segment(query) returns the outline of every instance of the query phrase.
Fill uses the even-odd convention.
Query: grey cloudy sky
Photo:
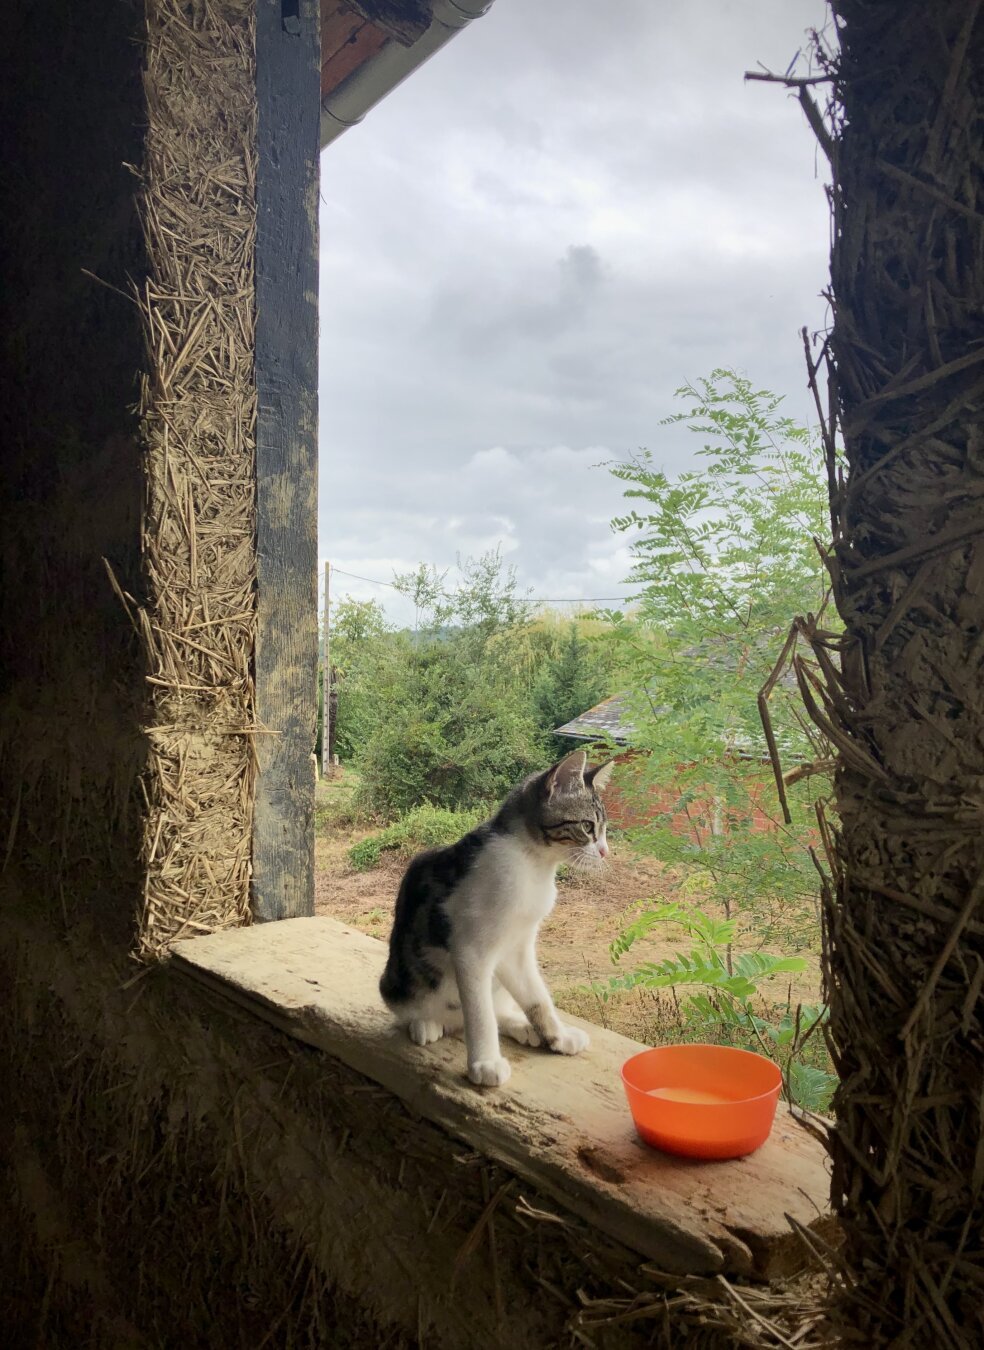
[[[783,90],[741,79],[757,63],[783,71],[825,13],[821,0],[497,0],[490,9],[322,156],[321,259],[321,465],[320,554],[342,570],[385,580],[423,560],[444,567],[498,544],[536,595],[565,597],[622,595],[629,552],[608,524],[623,502],[618,485],[598,463],[647,446],[667,469],[685,468],[700,442],[658,422],[677,408],[672,391],[718,366],[734,366],[785,397],[789,414],[809,418],[799,327],[822,328],[829,238],[822,166],[799,108]],[[405,622],[408,609],[395,593],[338,575],[333,591],[382,600],[394,621]]]

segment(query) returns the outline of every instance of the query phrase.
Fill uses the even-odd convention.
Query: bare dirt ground
[[[613,855],[604,866],[591,874],[559,880],[557,907],[542,928],[539,949],[543,968],[555,985],[604,978],[613,971],[607,948],[638,900],[662,894],[661,870],[657,862]],[[407,859],[384,853],[379,866],[365,873],[350,868],[343,853],[365,830],[338,841],[339,848],[319,840],[319,864],[316,883],[316,912],[334,917],[384,939],[388,938],[394,902]]]
[[[632,916],[639,901],[670,899],[672,882],[658,860],[631,855],[627,845],[616,843],[607,862],[599,870],[559,880],[557,906],[540,931],[539,954],[544,973],[559,1006],[639,1040],[650,1042],[665,1039],[665,1029],[679,1025],[681,1019],[673,991],[640,989],[618,992],[604,1000],[593,987],[620,972],[610,960],[609,944]],[[352,844],[373,830],[320,825],[316,841],[316,912],[338,919],[383,940],[388,940],[396,895],[407,860],[394,854],[383,853],[379,866],[362,873],[348,864],[347,853]],[[638,961],[659,959],[688,946],[685,934],[660,931],[634,948]],[[817,962],[810,958],[808,971],[793,978],[792,1000],[810,1002],[818,999]],[[786,998],[787,987],[774,982],[771,992],[775,999]]]

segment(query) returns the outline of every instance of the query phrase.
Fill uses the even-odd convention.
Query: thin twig
[[[747,81],[774,83],[793,89],[833,83],[833,76],[828,75],[808,77],[795,77],[780,75],[766,71],[745,71],[743,79]]]

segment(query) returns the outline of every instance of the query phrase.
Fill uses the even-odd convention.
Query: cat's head
[[[559,860],[601,861],[609,852],[606,836],[607,815],[600,795],[610,778],[613,767],[611,760],[592,768],[587,768],[585,751],[578,750],[568,755],[537,778],[535,795],[536,825],[545,847],[558,854]]]

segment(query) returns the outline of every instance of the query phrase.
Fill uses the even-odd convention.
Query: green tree
[[[533,704],[538,723],[547,735],[555,728],[569,721],[601,700],[609,693],[610,659],[603,643],[582,637],[577,622],[572,620],[565,634],[542,665],[540,676],[533,690]],[[559,739],[551,736],[549,742],[552,749],[560,747]]]
[[[344,595],[332,608],[329,653],[336,684],[337,700],[335,730],[335,750],[343,761],[353,761],[370,737],[378,721],[380,690],[392,682],[399,659],[400,637],[390,630],[381,606],[374,600],[362,601]]]
[[[512,637],[521,642],[527,628],[524,603],[518,599],[515,573],[495,550],[477,559],[459,560],[459,585],[450,590],[444,575],[423,566],[396,578],[397,586],[414,601],[416,628],[412,637],[395,635],[386,660],[377,660],[373,700],[373,724],[359,755],[363,800],[370,809],[389,818],[424,803],[452,810],[498,800],[514,783],[546,761],[526,687],[510,678],[504,651]]]
[[[447,598],[444,586],[448,571],[440,572],[432,565],[420,563],[414,570],[404,573],[394,573],[394,587],[414,604],[414,633],[422,628],[435,627],[442,623],[447,612]]]
[[[451,588],[447,586],[448,570],[441,572],[432,565],[421,563],[412,571],[394,574],[394,586],[414,604],[415,614],[414,631],[432,633],[454,627],[482,640],[502,629],[521,625],[527,620],[529,603],[518,595],[518,581],[514,565],[503,563],[500,545],[477,557],[457,557],[458,584]]]
[[[374,600],[358,600],[346,595],[335,605],[331,618],[332,629],[330,646],[332,662],[338,669],[345,669],[367,644],[381,637],[388,629],[385,614],[381,606]]]
[[[816,824],[811,805],[819,784],[805,771],[790,795],[793,825],[780,821],[756,702],[794,617],[823,610],[827,578],[815,541],[830,533],[822,451],[806,429],[780,413],[781,400],[728,370],[715,370],[710,377],[677,392],[690,406],[664,423],[684,423],[704,440],[699,467],[671,476],[657,466],[648,451],[611,467],[633,508],[613,522],[614,529],[629,536],[634,560],[631,578],[640,585],[634,613],[609,615],[632,690],[633,745],[644,751],[636,790],[649,802],[657,788],[668,802],[637,835],[637,842],[674,867],[691,891],[722,905],[727,916],[741,912],[764,940],[778,935],[800,941],[815,933],[816,876],[807,850]],[[789,764],[811,762],[820,750],[799,710],[789,675],[778,682],[770,705],[782,752]],[[771,830],[755,829],[756,811],[774,817]]]

